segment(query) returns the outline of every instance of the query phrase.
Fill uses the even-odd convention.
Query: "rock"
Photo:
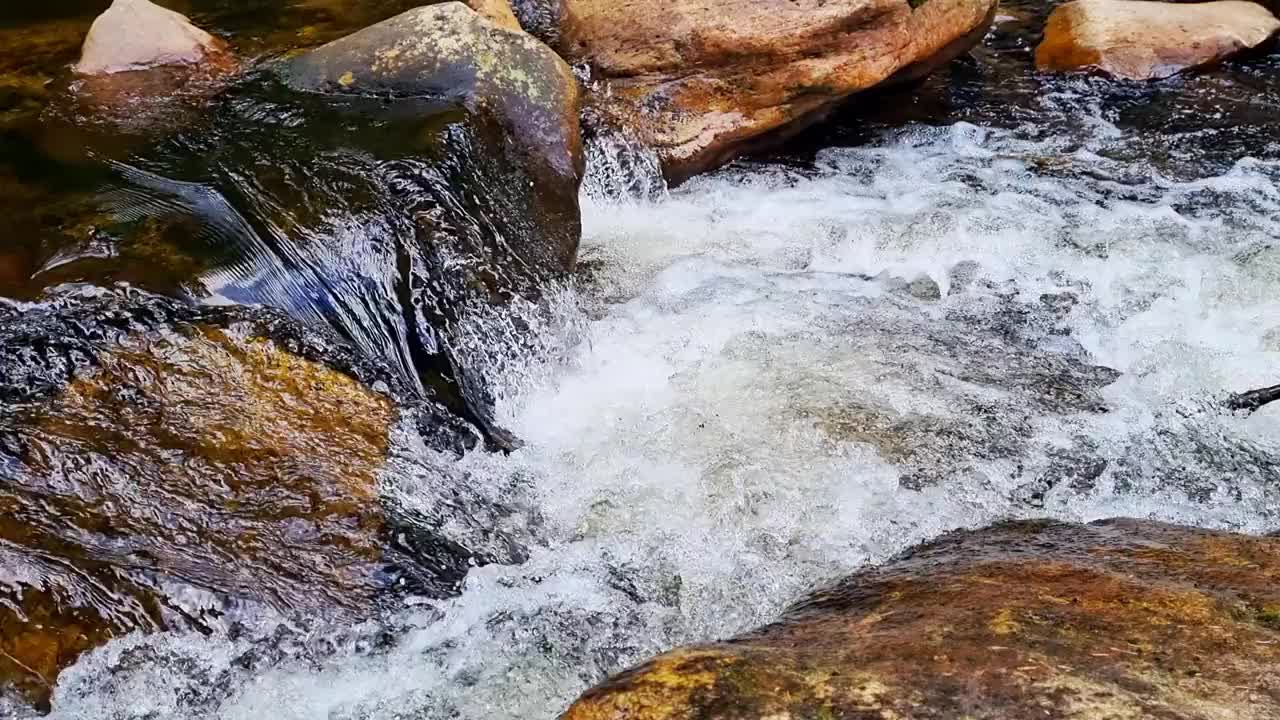
[[[920,300],[927,301],[939,301],[942,297],[941,290],[937,282],[932,279],[928,274],[920,274],[907,285],[908,294]]]
[[[73,70],[80,75],[96,75],[151,68],[164,65],[191,65],[227,55],[229,51],[225,42],[194,26],[185,16],[159,6],[147,0],[115,0],[108,10],[95,20],[84,43],[81,58]]]
[[[401,586],[438,598],[451,594],[474,560],[470,552],[443,536],[395,525],[381,497],[380,474],[387,459],[391,429],[410,408],[392,399],[399,393],[375,370],[346,359],[343,349],[250,308],[199,309],[154,297],[127,299],[103,292],[20,307],[0,306],[0,541],[0,686],[14,685],[38,702],[46,701],[60,671],[85,650],[132,631],[178,630],[208,632],[261,609],[335,619],[367,616],[381,595]],[[392,536],[423,535],[421,540],[393,541]],[[406,554],[404,543],[430,552]]]
[[[733,0],[668,0],[642,3],[619,0],[524,0],[515,6],[523,26],[552,45],[572,64],[587,63],[598,86],[588,102],[592,121],[621,129],[658,151],[669,179],[675,182],[713,167],[778,134],[795,131],[851,95],[885,83],[919,76],[939,60],[949,60],[982,40],[997,5],[991,0],[929,0],[921,4],[900,0],[771,0],[746,3]]]
[[[578,122],[578,84],[570,68],[549,48],[522,31],[491,21],[459,2],[447,2],[411,10],[286,62],[281,71],[290,85],[301,90],[399,97],[433,97],[462,104],[469,111],[496,119],[505,133],[505,144],[525,162],[537,198],[535,219],[557,235],[556,247],[550,250],[564,270],[572,269],[580,236],[580,217],[577,197],[584,161]]]
[[[239,68],[239,62],[225,42],[192,25],[186,17],[145,0],[116,0],[109,9],[95,20],[84,42],[79,62],[74,67],[75,77],[64,93],[59,93],[45,124],[52,128],[65,124],[88,136],[66,142],[72,146],[95,144],[94,127],[105,126],[108,138],[121,132],[145,134],[181,126],[204,113],[210,100],[219,94]]]
[[[521,31],[522,27],[514,14],[510,4],[507,0],[467,0],[467,5],[479,14],[497,26],[516,31]]]
[[[1280,326],[1272,328],[1264,333],[1261,341],[1262,345],[1262,349],[1268,352],[1280,352]]]
[[[1056,8],[1049,17],[1043,40],[1036,52],[1036,64],[1043,71],[1093,70],[1121,79],[1148,80],[1164,78],[1186,70],[1215,62],[1260,45],[1280,30],[1280,21],[1261,5],[1235,0],[1189,4],[1176,4],[1135,0],[1077,0]]]
[[[1280,660],[1280,589],[1273,580],[1280,571],[1280,539],[1252,537],[1136,520],[1108,520],[1088,525],[1027,521],[943,536],[877,568],[864,570],[790,608],[777,622],[735,639],[672,651],[590,690],[565,713],[562,720],[663,720],[852,717],[993,717],[1045,717],[1050,720],[1137,717],[1264,719],[1280,712],[1280,682],[1273,671]]]
[[[1273,672],[1280,660],[1280,539],[1247,536],[1134,520],[1111,520],[1085,525],[1037,521],[1004,523],[982,530],[953,533],[910,551],[880,567],[864,570],[790,608],[778,621],[737,638],[673,651],[617,676],[582,695],[562,720],[686,720],[720,718],[1047,718],[1272,718],[1280,714],[1280,682]]]

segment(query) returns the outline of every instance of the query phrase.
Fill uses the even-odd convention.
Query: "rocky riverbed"
[[[1274,540],[1280,517],[1280,123],[1276,9],[1248,2],[902,0],[349,2],[345,0],[61,0],[0,10],[0,689],[0,718],[558,718],[569,720],[1087,717],[1268,718],[1279,712]]]

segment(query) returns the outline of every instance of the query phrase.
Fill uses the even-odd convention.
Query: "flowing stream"
[[[91,652],[61,676],[52,718],[551,719],[602,677],[678,644],[727,636],[767,621],[808,589],[949,530],[1017,516],[1082,520],[1131,515],[1252,533],[1280,530],[1280,406],[1235,416],[1219,406],[1225,394],[1280,382],[1280,145],[1261,113],[1276,111],[1278,63],[1265,60],[1155,87],[1117,89],[1085,78],[1040,85],[1028,68],[1026,29],[1043,15],[1009,15],[976,58],[922,87],[900,119],[864,107],[774,156],[743,162],[668,192],[655,186],[635,148],[598,146],[584,196],[584,238],[577,281],[556,300],[559,317],[527,360],[497,368],[498,422],[525,442],[508,456],[475,450],[460,463],[443,463],[406,429],[381,480],[384,495],[430,510],[450,481],[511,511],[497,522],[526,548],[527,561],[474,568],[456,599],[414,601],[357,626],[334,626],[304,617],[266,617],[212,635],[133,635]],[[940,97],[948,107],[917,109]]]

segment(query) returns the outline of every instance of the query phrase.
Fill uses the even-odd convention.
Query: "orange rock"
[[[1137,718],[1265,720],[1280,714],[1280,539],[1246,536],[1133,520],[1116,520],[1084,525],[1043,522],[1008,523],[977,531],[952,533],[881,566],[858,573],[792,607],[777,622],[729,641],[679,649],[621,674],[581,696],[561,720],[734,720],[858,718],[879,719],[1043,718],[1047,720]]]
[[[852,94],[879,85],[905,69],[929,68],[932,60],[952,58],[982,40],[996,6],[994,0],[929,0],[921,4],[900,0],[667,0],[634,3],[626,0],[558,0],[558,16],[548,25],[546,3],[524,2],[518,9],[527,28],[550,42],[571,63],[588,63],[602,84],[593,94],[590,105],[606,120],[658,151],[669,177],[677,181],[727,161],[767,135],[795,129]]]
[[[1164,78],[1188,69],[1212,63],[1261,44],[1280,30],[1280,21],[1259,4],[1235,0],[1190,4],[1179,4],[1133,0],[1077,0],[1055,8],[1048,21],[1043,42],[1037,49],[1036,60],[1039,69],[1051,71],[1094,70],[1120,79],[1143,80]]]
[[[514,14],[508,0],[467,0],[467,5],[479,14],[497,26],[512,30],[520,31],[522,28]]]

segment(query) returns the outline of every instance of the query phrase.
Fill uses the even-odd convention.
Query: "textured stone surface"
[[[1280,30],[1280,21],[1261,5],[1235,0],[1189,4],[1176,4],[1138,0],[1077,0],[1055,8],[1046,26],[1044,39],[1036,53],[1037,66],[1042,70],[1057,71],[1092,70],[1118,78],[1136,80],[1161,79],[1182,71],[1218,61],[1261,44]]]
[[[225,42],[196,27],[183,15],[166,9],[146,0],[115,0],[109,9],[95,20],[84,42],[81,58],[74,68],[81,75],[107,74],[173,64],[189,65],[199,63],[213,56],[225,55],[228,51]]]
[[[1132,718],[1264,720],[1280,714],[1280,539],[1237,535],[1134,520],[1114,520],[1086,525],[1040,522],[1007,523],[976,531],[954,533],[912,550],[881,567],[864,570],[790,608],[779,621],[732,640],[675,650],[589,690],[564,716],[564,720],[735,720],[857,718],[969,719],[1026,718],[1069,719]]]
[[[640,3],[621,0],[522,0],[515,9],[525,27],[549,42],[570,62],[590,64],[600,85],[590,105],[604,123],[621,127],[660,153],[669,177],[678,180],[721,163],[767,134],[795,127],[856,92],[879,85],[903,71],[917,74],[981,41],[995,7],[993,0],[930,0],[913,9],[907,0],[768,0],[747,3],[730,0],[664,0]]]

